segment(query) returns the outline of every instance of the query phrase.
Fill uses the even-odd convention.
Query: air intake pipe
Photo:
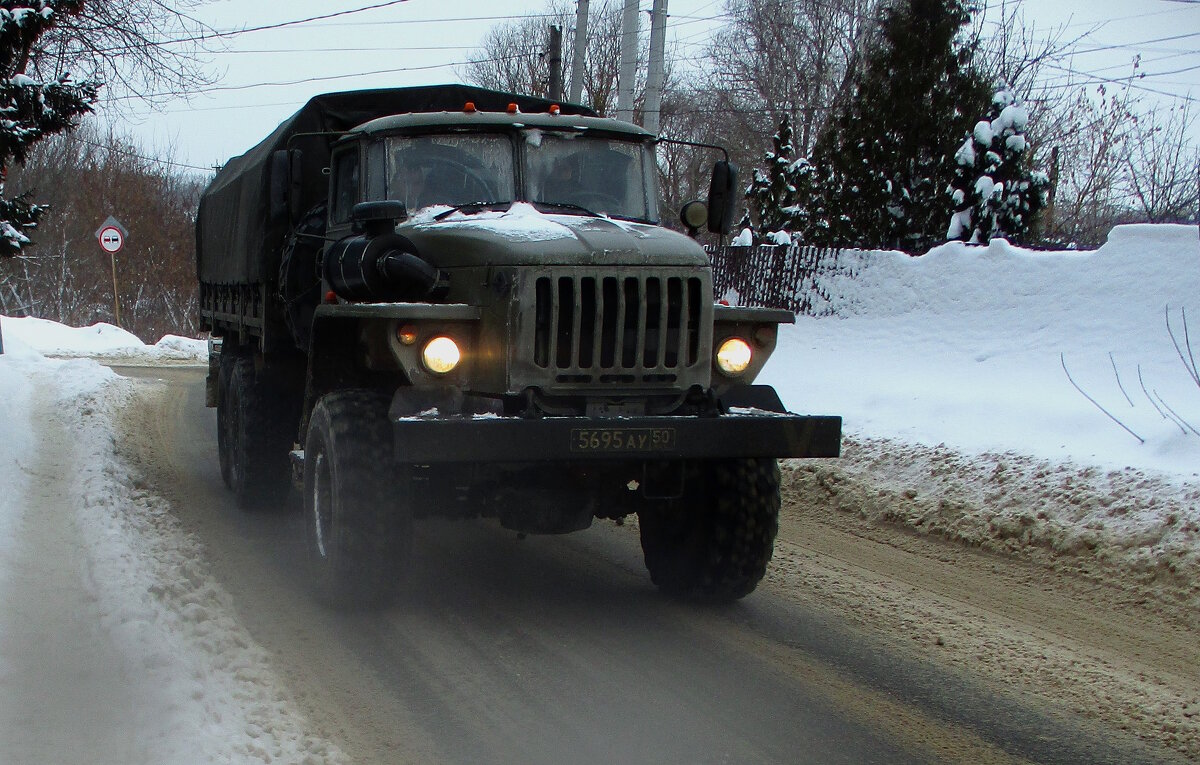
[[[448,275],[419,257],[416,247],[405,237],[392,233],[375,235],[367,234],[347,237],[333,244],[325,254],[323,265],[323,275],[328,285],[338,296],[348,300],[362,302],[395,302],[418,301],[443,298],[448,290]]]

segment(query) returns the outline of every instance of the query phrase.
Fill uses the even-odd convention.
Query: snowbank
[[[942,444],[970,453],[1013,452],[1110,468],[1132,467],[1194,478],[1200,475],[1200,437],[1187,426],[1200,427],[1200,388],[1188,375],[1167,332],[1167,314],[1182,344],[1181,309],[1187,308],[1191,334],[1200,337],[1200,243],[1195,226],[1138,226],[1114,228],[1107,244],[1095,252],[1030,252],[997,241],[984,248],[951,243],[918,258],[887,252],[847,253],[854,277],[836,276],[828,284],[835,318],[803,318],[781,333],[779,348],[759,381],[775,385],[792,410],[843,414],[849,432],[931,445]],[[1140,443],[1075,390],[1063,369],[1064,361],[1074,381],[1146,443]],[[1171,409],[1185,424],[1172,421]]]
[[[801,463],[788,478],[801,500],[898,523],[986,548],[1025,554],[1047,552],[1063,560],[1091,560],[1123,580],[1157,588],[1164,599],[1200,605],[1200,439],[1200,388],[1188,373],[1167,330],[1167,316],[1181,345],[1185,344],[1181,309],[1187,309],[1190,334],[1200,338],[1200,244],[1195,227],[1138,225],[1115,228],[1105,246],[1094,252],[1030,252],[997,241],[984,248],[950,243],[918,258],[887,252],[847,253],[845,273],[828,282],[833,318],[804,318],[782,331],[779,348],[759,382],[774,384],[793,411],[842,414],[847,435],[843,459],[835,463]],[[1071,385],[1063,364],[1078,385],[1123,424],[1118,425]]]
[[[0,734],[9,756],[25,761],[76,761],[136,763],[255,762],[337,763],[347,759],[334,745],[309,735],[307,723],[270,667],[268,657],[236,619],[231,599],[207,572],[199,544],[181,529],[164,500],[149,492],[115,453],[114,421],[135,383],[88,359],[54,360],[43,358],[25,343],[31,333],[9,335],[5,319],[6,354],[0,355],[0,486],[0,601],[4,617],[0,619]],[[74,340],[102,352],[127,339],[108,329],[60,333],[52,326],[26,323],[41,348],[66,338],[68,352],[83,352]]]
[[[64,358],[86,357],[110,360],[118,359],[145,362],[202,362],[207,360],[207,345],[206,341],[171,335],[165,336],[153,346],[148,346],[133,334],[107,323],[100,323],[84,328],[69,327],[52,321],[35,318],[13,318],[0,316],[0,331],[3,335],[5,353],[11,352],[10,343],[34,350],[43,355]]]

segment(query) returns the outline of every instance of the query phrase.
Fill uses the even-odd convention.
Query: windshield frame
[[[492,199],[468,199],[451,195],[440,201],[409,208],[410,214],[426,208],[442,212],[455,207],[488,206],[493,208],[517,202],[526,202],[546,212],[568,215],[591,215],[651,224],[659,224],[658,171],[653,139],[630,136],[623,133],[566,127],[554,130],[516,125],[511,127],[496,126],[492,129],[464,128],[456,129],[452,126],[440,126],[436,129],[385,134],[368,149],[368,197],[375,200],[394,199],[407,203],[393,174],[396,169],[394,158],[400,143],[440,137],[468,139],[474,136],[507,139],[512,149],[512,195],[498,194]],[[580,142],[581,148],[590,149],[597,145],[610,154],[610,164],[614,163],[613,151],[624,152],[629,163],[621,176],[630,179],[626,186],[627,198],[635,188],[642,199],[603,210],[581,202],[579,194],[567,194],[567,199],[549,199],[541,192],[535,194],[530,187],[544,176],[536,166],[535,154],[548,137],[552,145]],[[586,174],[590,166],[586,156],[577,157]],[[603,178],[604,170],[591,170],[594,178]],[[476,192],[484,187],[470,185]],[[509,187],[501,185],[500,190],[507,191]]]

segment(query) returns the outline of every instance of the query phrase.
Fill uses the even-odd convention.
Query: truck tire
[[[640,533],[645,563],[654,583],[667,595],[690,601],[713,603],[731,602],[751,593],[765,574],[778,528],[780,501],[780,472],[776,459],[737,459],[689,465],[684,498],[664,502],[639,512]]]
[[[289,414],[285,396],[256,372],[254,358],[238,354],[231,360],[228,386],[219,404],[218,420],[224,424],[229,478],[228,484],[235,495],[238,506],[246,510],[284,507],[290,484],[290,462],[288,454],[292,443],[290,433],[296,422]]]
[[[317,599],[332,607],[352,609],[381,608],[395,597],[411,543],[411,509],[403,470],[395,467],[391,459],[392,447],[390,424],[387,415],[390,397],[371,390],[345,390],[324,395],[313,409],[306,438],[304,468],[304,507],[307,557],[311,583]]]
[[[234,435],[231,431],[232,420],[229,415],[229,385],[232,372],[234,357],[232,353],[221,353],[218,372],[217,391],[217,430],[218,452],[221,477],[226,487],[232,489],[233,485],[232,472],[232,444],[234,440]]]

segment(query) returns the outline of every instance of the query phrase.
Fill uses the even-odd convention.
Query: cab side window
[[[332,163],[333,181],[333,190],[330,217],[332,223],[343,223],[349,221],[353,206],[360,201],[360,172],[359,155],[356,149],[336,155]]]

